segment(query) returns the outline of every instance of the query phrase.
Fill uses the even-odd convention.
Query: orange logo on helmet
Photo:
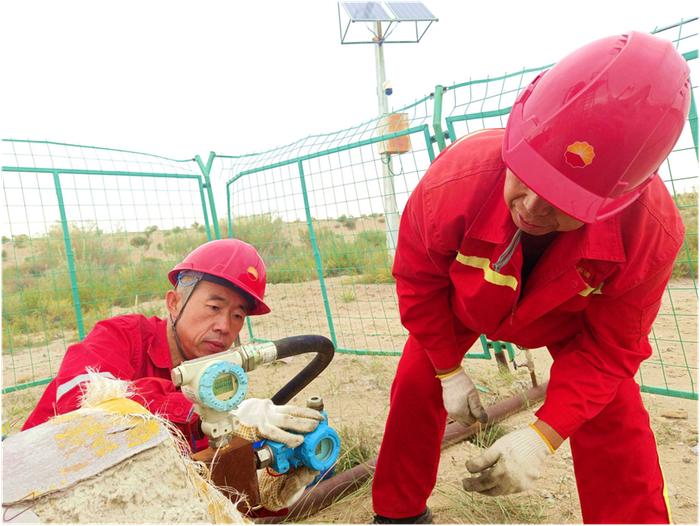
[[[565,153],[565,161],[571,166],[575,168],[582,168],[591,164],[595,156],[595,152],[593,146],[584,141],[577,141],[568,146]]]
[[[250,279],[254,281],[257,281],[259,276],[257,271],[254,267],[250,266],[246,269]]]

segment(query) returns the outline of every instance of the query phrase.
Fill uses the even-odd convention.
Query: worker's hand
[[[458,422],[466,426],[473,424],[477,420],[483,423],[487,422],[487,414],[481,403],[478,393],[473,382],[461,366],[449,372],[437,375],[441,382],[442,386],[443,403],[449,417]]]
[[[536,430],[532,425],[510,433],[499,439],[481,455],[467,462],[466,467],[469,472],[478,476],[463,479],[463,486],[466,491],[475,491],[488,496],[495,496],[515,493],[529,489],[539,476],[542,464],[546,457],[553,454],[554,450]]]
[[[303,436],[289,431],[306,434],[315,430],[319,422],[323,420],[322,414],[314,409],[289,405],[275,406],[270,399],[260,399],[252,398],[243,401],[232,413],[239,421],[242,426],[253,428],[258,436],[282,443],[293,448],[299,446],[303,441]]]
[[[281,475],[266,470],[260,470],[258,479],[260,492],[261,505],[271,511],[277,511],[281,509],[290,507],[301,497],[307,485],[317,476],[319,472],[303,466],[289,471],[285,474]]]

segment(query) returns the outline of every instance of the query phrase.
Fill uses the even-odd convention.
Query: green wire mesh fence
[[[375,353],[398,352],[392,339],[406,338],[396,313],[396,299],[391,276],[391,254],[396,241],[399,212],[403,207],[410,191],[435,156],[430,134],[423,112],[416,112],[404,130],[385,135],[381,120],[372,121],[356,128],[314,138],[313,143],[295,147],[288,158],[267,164],[264,157],[256,167],[255,159],[217,157],[220,178],[227,179],[228,219],[229,235],[248,240],[260,250],[268,268],[269,293],[273,306],[277,295],[299,294],[307,298],[295,325],[299,330],[325,334],[333,340],[340,352]],[[251,338],[275,339],[282,336],[266,329],[271,326],[286,326],[276,316],[297,316],[293,313],[272,313],[269,317],[250,319],[248,326]],[[392,140],[412,143],[411,151],[401,155],[379,154],[380,149]],[[416,106],[423,109],[425,99]]]
[[[652,32],[672,40],[686,59],[690,68],[692,85],[690,114],[688,124],[675,148],[661,167],[659,173],[675,200],[685,224],[686,235],[674,269],[672,278],[666,290],[661,308],[650,335],[654,355],[642,364],[637,379],[643,391],[697,400],[697,306],[698,294],[697,285],[698,217],[697,187],[698,145],[697,112],[696,102],[698,71],[698,50],[692,46],[696,44],[698,23],[697,18],[667,27],[658,28]]]
[[[3,392],[48,382],[55,373],[67,345],[82,338],[99,319],[126,312],[161,313],[162,298],[167,287],[163,277],[176,261],[193,246],[212,238],[202,174],[194,160],[178,161],[151,155],[108,149],[46,142],[3,140],[5,165],[2,172],[3,202]]]
[[[400,214],[410,193],[437,154],[459,136],[484,128],[504,126],[517,93],[546,66],[443,87],[438,85],[433,93],[386,116],[332,133],[312,135],[288,145],[255,154],[237,156],[210,154],[206,162],[199,158],[176,160],[136,152],[44,142],[4,140],[5,160],[2,176],[5,199],[3,210],[3,393],[47,382],[56,371],[66,345],[81,338],[97,320],[115,314],[134,311],[162,315],[166,271],[187,252],[208,238],[237,237],[251,243],[261,252],[268,269],[267,301],[273,308],[271,315],[249,318],[243,341],[272,340],[293,334],[310,333],[327,335],[342,353],[399,355],[407,334],[400,322],[391,268]],[[645,391],[697,400],[697,117],[694,97],[689,122],[679,143],[662,168],[661,175],[674,196],[687,226],[686,240],[650,338],[655,354],[642,366],[638,378]],[[697,50],[687,50],[696,31],[697,18],[654,31],[675,41],[691,67],[691,78],[696,79]],[[515,357],[511,344],[481,339],[482,353],[469,352],[469,357],[490,359],[492,351]]]

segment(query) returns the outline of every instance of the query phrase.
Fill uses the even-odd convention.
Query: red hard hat
[[[169,272],[168,277],[173,286],[177,284],[177,279],[179,272],[187,270],[201,272],[224,280],[247,293],[254,299],[255,305],[248,315],[257,315],[269,313],[270,309],[263,301],[266,284],[266,274],[264,262],[254,247],[242,241],[235,239],[222,239],[207,242],[195,249],[185,257],[183,261],[177,265]]]
[[[669,42],[644,33],[632,32],[597,40],[575,51],[541,74],[521,93],[513,106],[506,128],[502,151],[503,160],[513,173],[542,198],[567,214],[587,223],[604,219],[620,211],[633,202],[644,189],[674,146],[684,127],[690,104],[689,69],[685,61]]]

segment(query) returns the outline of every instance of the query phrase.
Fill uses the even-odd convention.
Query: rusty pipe
[[[543,384],[531,388],[512,397],[498,402],[486,408],[488,419],[484,427],[495,424],[513,414],[527,408],[532,404],[544,398],[547,386],[547,381]],[[478,432],[482,426],[478,423],[466,427],[456,422],[452,422],[446,426],[446,428],[441,445],[441,449],[462,441]]]
[[[315,486],[306,490],[300,499],[289,510],[286,516],[268,517],[255,519],[255,523],[276,523],[310,516],[333,503],[337,499],[358,489],[373,473],[377,458],[370,461],[363,463],[319,483]],[[545,397],[547,382],[487,407],[488,420],[484,427],[494,424],[517,412],[527,408]],[[477,433],[482,426],[478,423],[468,427],[462,425],[456,422],[452,422],[446,426],[441,446],[441,450],[463,440]]]

